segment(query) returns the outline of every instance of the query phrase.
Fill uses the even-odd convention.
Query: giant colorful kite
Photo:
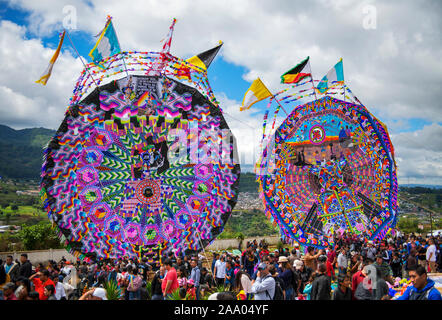
[[[41,181],[42,198],[49,217],[58,228],[60,236],[70,251],[81,259],[103,259],[127,256],[133,258],[148,258],[149,263],[158,262],[162,255],[172,250],[177,254],[197,252],[206,246],[221,232],[236,202],[240,169],[234,158],[235,142],[207,80],[207,70],[178,58],[163,50],[163,52],[121,52],[101,60],[100,65],[88,64],[78,80],[63,122],[46,148]]]
[[[282,236],[289,241],[296,241],[303,245],[323,248],[333,243],[333,235],[346,232],[360,235],[367,240],[381,239],[396,225],[397,201],[397,181],[393,147],[386,126],[376,118],[354,97],[356,101],[337,99],[330,92],[310,102],[296,105],[279,127],[265,139],[261,158],[257,164],[257,179],[266,214],[279,228]],[[290,95],[278,99],[278,102],[299,100]],[[351,93],[350,89],[344,85],[344,89]],[[315,91],[307,96],[316,96]]]

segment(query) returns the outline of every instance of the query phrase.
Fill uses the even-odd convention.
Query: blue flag
[[[318,92],[322,94],[326,92],[333,84],[344,83],[343,64],[342,59],[340,59],[340,61],[324,76],[317,86],[317,88]]]
[[[99,38],[94,47],[89,54],[95,64],[101,66],[99,62],[103,59],[113,55],[121,51],[117,37],[114,29],[111,20],[108,20],[107,24],[101,33]]]

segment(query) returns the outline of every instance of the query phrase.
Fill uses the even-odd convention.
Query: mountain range
[[[16,130],[4,125],[0,125],[0,175],[2,178],[23,179],[30,179],[39,180],[43,154],[43,149],[55,132],[56,131],[44,128],[35,128]]]

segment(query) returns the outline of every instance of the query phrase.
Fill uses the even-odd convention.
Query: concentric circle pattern
[[[150,262],[158,262],[161,255],[169,251],[190,253],[198,251],[211,242],[222,230],[235,204],[238,192],[239,164],[233,163],[234,143],[232,138],[227,145],[221,142],[230,131],[222,115],[221,110],[195,89],[164,76],[140,76],[132,75],[99,87],[78,103],[70,107],[63,122],[46,149],[42,173],[42,199],[51,219],[57,226],[68,249],[82,259],[131,257],[138,258],[147,257]],[[205,156],[201,150],[211,150],[210,157]],[[214,155],[231,155],[228,160]]]
[[[322,248],[332,243],[334,234],[344,232],[357,234],[369,239],[382,238],[396,224],[397,206],[397,182],[394,152],[386,127],[368,111],[365,107],[328,97],[324,98],[296,107],[276,131],[270,143],[265,149],[258,180],[260,185],[260,194],[268,217],[278,226],[284,238],[293,241]]]

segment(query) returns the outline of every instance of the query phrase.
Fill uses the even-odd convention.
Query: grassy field
[[[8,212],[10,215],[9,224],[15,225],[19,225],[23,224],[32,225],[37,223],[40,221],[47,219],[47,214],[43,211],[31,206],[19,206],[17,211],[12,210],[10,205],[9,207],[0,210],[4,213],[0,215],[0,224],[4,225],[7,224],[7,218]]]

